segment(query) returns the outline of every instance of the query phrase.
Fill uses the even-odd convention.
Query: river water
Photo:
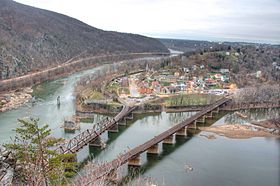
[[[75,108],[73,92],[75,82],[81,77],[94,72],[104,67],[104,66],[74,74],[68,77],[59,79],[54,81],[46,82],[34,87],[34,94],[38,101],[33,107],[31,103],[29,103],[15,110],[10,111],[2,113],[0,113],[0,143],[7,142],[14,133],[12,130],[19,126],[18,125],[17,119],[31,116],[40,118],[40,123],[43,124],[47,123],[53,131],[53,136],[62,136],[68,138],[72,136],[64,133],[64,130],[60,127],[63,123],[64,119],[71,117],[75,112]],[[60,96],[61,105],[59,109],[57,106],[57,97]],[[87,127],[82,126],[81,130]]]
[[[216,139],[210,140],[203,136],[207,132],[190,131],[187,138],[176,138],[176,144],[161,146],[161,154],[158,156],[151,156],[147,157],[145,153],[141,155],[143,167],[139,170],[142,177],[150,177],[158,185],[174,185],[178,186],[193,185],[257,185],[278,186],[280,183],[279,179],[280,171],[279,167],[280,143],[279,139],[269,138],[231,139],[216,135]],[[30,103],[12,111],[0,113],[0,143],[8,142],[14,134],[12,130],[18,127],[17,118],[28,117],[28,116],[39,117],[41,123],[49,123],[53,136],[69,138],[76,134],[63,133],[64,131],[60,126],[63,122],[64,118],[71,117],[75,112],[73,91],[75,82],[80,77],[95,71],[102,67],[92,69],[75,74],[68,77],[49,82],[44,83],[35,87],[34,94],[40,100],[33,107]],[[121,126],[118,133],[106,133],[101,137],[107,141],[107,146],[103,151],[93,148],[85,147],[78,155],[78,160],[81,161],[88,158],[90,153],[93,157],[99,161],[108,161],[114,159],[119,154],[141,144],[179,122],[191,116],[195,112],[177,113],[164,113],[149,115],[136,115],[133,121],[130,121],[127,126]],[[257,120],[279,116],[279,110],[273,109],[269,110],[260,110],[244,111],[249,117],[245,120],[239,118],[231,112],[224,115],[220,115],[213,120],[209,121],[206,125],[212,124],[217,125],[224,124],[245,123],[251,120]],[[92,123],[81,123],[81,131],[91,127]],[[61,96],[61,106],[57,109],[56,100],[57,96]],[[101,120],[104,116],[95,114],[94,117],[94,122]],[[187,164],[193,167],[193,171],[188,171],[184,168]]]

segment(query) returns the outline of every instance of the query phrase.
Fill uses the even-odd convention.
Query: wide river
[[[190,185],[194,186],[199,185],[207,185],[220,186],[229,185],[276,186],[280,185],[280,163],[279,159],[280,151],[280,140],[275,138],[231,139],[216,135],[216,139],[209,140],[204,136],[210,133],[194,131],[189,133],[187,138],[176,138],[176,144],[161,147],[161,155],[146,158],[146,154],[142,154],[143,165],[139,173],[145,177],[150,178],[158,185],[172,185],[181,186]],[[77,73],[68,77],[44,83],[34,87],[34,94],[40,100],[33,106],[29,104],[8,112],[0,113],[0,143],[8,142],[14,134],[13,129],[19,126],[17,120],[19,118],[31,116],[40,118],[40,124],[48,123],[52,131],[52,135],[59,137],[69,138],[78,133],[74,134],[65,133],[60,127],[64,119],[72,116],[75,112],[73,91],[75,82],[81,77],[87,74],[93,73],[101,67]],[[88,158],[90,153],[94,157],[99,161],[108,161],[114,159],[118,154],[143,143],[156,135],[157,135],[185,118],[190,117],[193,113],[163,113],[151,115],[139,115],[125,127],[120,127],[120,133],[103,134],[103,138],[107,140],[107,146],[104,150],[90,149],[86,146],[78,155],[78,160],[81,161]],[[234,113],[229,113],[222,115],[211,121],[206,125],[212,124],[217,125],[224,124],[245,123],[251,120],[257,120],[279,116],[279,110],[263,110],[243,111],[249,116],[246,120],[238,118]],[[91,127],[92,123],[81,123],[81,131]],[[99,122],[104,116],[95,114],[93,122]],[[61,96],[61,106],[57,109],[56,100],[57,96]],[[193,171],[186,170],[186,166],[191,166]],[[137,183],[137,176],[134,182]]]

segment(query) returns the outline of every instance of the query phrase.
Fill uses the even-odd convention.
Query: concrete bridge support
[[[115,132],[113,133],[119,132],[118,127],[118,123],[115,123],[113,126],[108,129],[108,132]]]
[[[220,109],[218,106],[216,109],[211,112],[218,114]]]
[[[147,154],[159,154],[159,144],[156,144],[152,146],[147,150]]]
[[[89,143],[89,146],[92,147],[101,147],[102,145],[102,141],[100,137],[99,137],[95,139]]]
[[[175,143],[174,134],[173,134],[169,136],[163,140],[163,144],[174,144]]]
[[[206,118],[213,118],[213,112],[211,110],[211,112],[206,114]]]
[[[183,127],[183,128],[176,132],[176,136],[187,136],[187,127]]]
[[[123,118],[131,120],[133,119],[133,113],[131,113]]]
[[[197,123],[196,119],[193,123],[188,126],[189,129],[197,129]]]
[[[205,115],[203,116],[196,121],[199,123],[205,123],[205,120],[206,116]]]
[[[133,166],[140,167],[141,165],[141,159],[140,154],[128,160],[128,166]]]
[[[126,126],[126,120],[122,119],[124,120],[120,120],[117,124],[121,126]]]

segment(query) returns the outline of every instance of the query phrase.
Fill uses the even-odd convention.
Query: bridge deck
[[[69,142],[65,145],[60,146],[58,149],[56,149],[58,153],[63,154],[71,153],[75,153],[77,152],[86,145],[90,143],[92,141],[96,139],[103,133],[114,125],[116,124],[127,115],[133,111],[136,107],[132,107],[124,106],[121,112],[114,117],[114,118],[110,120],[106,120],[101,123],[97,125],[94,125],[92,129],[89,129],[82,132],[73,138],[69,140]]]
[[[154,145],[157,144],[162,141],[169,136],[176,133],[178,131],[184,127],[191,124],[196,120],[208,113],[214,110],[225,103],[229,101],[231,99],[226,98],[222,98],[222,99],[209,106],[198,113],[178,124],[165,131],[157,136],[141,145],[138,146],[126,153],[120,156],[119,158],[107,163],[103,164],[93,171],[92,171],[90,176],[92,180],[96,180],[101,177],[105,175],[110,173],[111,171],[115,170],[120,166],[126,163],[130,159],[134,157],[135,157],[148,149]]]

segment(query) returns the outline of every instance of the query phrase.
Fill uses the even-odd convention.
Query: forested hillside
[[[92,27],[82,22],[67,16],[52,12],[20,4],[11,0],[0,0],[0,79],[5,79],[22,75],[49,67],[56,66],[62,63],[66,62],[74,57],[99,55],[117,53],[142,52],[168,52],[167,48],[161,43],[158,40],[139,35],[105,31]]]

